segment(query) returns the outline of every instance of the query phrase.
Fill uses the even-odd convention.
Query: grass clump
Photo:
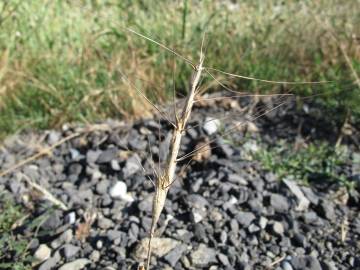
[[[135,86],[142,89],[150,99],[160,103],[172,97],[172,83],[185,95],[188,90],[190,71],[181,63],[177,65],[175,82],[168,78],[173,78],[173,57],[155,45],[126,33],[122,27],[128,27],[160,41],[189,58],[195,54],[200,45],[198,37],[205,32],[209,33],[210,39],[205,66],[218,68],[232,73],[272,80],[303,81],[333,80],[338,82],[331,85],[285,89],[257,82],[237,80],[233,82],[237,89],[244,91],[265,92],[293,91],[299,94],[309,95],[325,91],[330,94],[320,99],[331,108],[343,109],[359,112],[359,91],[353,83],[353,76],[339,47],[339,43],[348,56],[356,73],[360,73],[360,53],[358,41],[360,28],[358,1],[331,0],[311,1],[288,1],[284,4],[277,1],[242,1],[236,5],[226,1],[114,1],[39,1],[6,0],[0,3],[0,120],[0,131],[2,136],[26,127],[55,127],[70,121],[93,121],[110,117],[138,117],[151,109],[123,79],[125,74]],[[332,35],[315,20],[313,14],[329,24],[336,35],[338,42],[334,42]],[[220,80],[225,78],[220,74],[215,75]]]
[[[28,240],[24,239],[18,239],[12,234],[12,230],[15,223],[25,216],[23,209],[19,205],[15,205],[11,199],[0,194],[1,195],[0,204],[0,269],[25,270],[29,270],[33,268],[31,268],[32,258],[28,252]]]
[[[275,173],[282,179],[289,176],[306,184],[312,183],[316,183],[320,181],[339,183],[351,189],[352,184],[343,168],[345,168],[349,160],[346,150],[339,148],[335,148],[327,143],[311,143],[306,147],[295,148],[295,145],[290,145],[282,141],[281,141],[274,146],[269,147],[268,149],[262,148],[255,154],[255,158],[260,161],[264,168]]]

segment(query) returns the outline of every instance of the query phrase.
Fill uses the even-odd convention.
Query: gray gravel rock
[[[303,234],[297,233],[295,233],[292,239],[295,246],[300,247],[306,248],[305,247],[307,246],[307,242],[306,238]]]
[[[109,180],[105,179],[100,181],[96,184],[96,189],[95,189],[98,194],[102,195],[108,192],[109,187],[111,183]]]
[[[248,183],[246,179],[242,176],[237,174],[229,174],[228,177],[228,181],[239,185],[244,185],[245,187]]]
[[[106,230],[113,227],[114,225],[113,221],[110,219],[103,217],[99,217],[97,220],[97,224],[99,227],[100,228]]]
[[[38,270],[44,270],[55,269],[55,266],[60,262],[61,258],[59,254],[57,253],[55,254],[58,254],[48,259],[39,266]]]
[[[335,211],[335,207],[333,203],[327,200],[321,200],[318,209],[319,215],[320,215],[325,218],[331,221],[335,220],[336,218]]]
[[[230,266],[230,262],[228,258],[225,254],[220,253],[217,255],[218,259],[223,266]]]
[[[216,139],[214,143],[216,148],[214,149],[215,153],[217,153],[218,156],[227,158],[231,158],[234,153],[234,150],[231,145],[227,143],[224,139],[219,138],[217,139]]]
[[[215,249],[207,247],[206,245],[200,243],[199,247],[190,254],[190,258],[192,263],[192,266],[196,268],[204,267],[208,267],[213,264],[217,263],[216,254],[216,253]]]
[[[293,266],[294,270],[308,269],[311,270],[322,270],[321,266],[319,262],[315,257],[309,256],[302,256],[300,257],[293,257],[291,260],[291,265]]]
[[[172,267],[176,267],[175,266],[180,259],[186,251],[187,249],[186,245],[180,245],[180,246],[173,249],[164,257],[165,261],[167,261]]]
[[[51,242],[51,246],[53,249],[57,249],[58,248],[65,243],[70,243],[73,237],[73,234],[71,229],[67,229],[69,230],[64,231],[59,237],[55,239]]]
[[[57,210],[47,217],[46,221],[41,224],[41,228],[45,230],[52,231],[53,231],[62,225],[62,212]]]
[[[289,262],[287,261],[283,261],[281,264],[281,266],[282,270],[293,270],[293,268]]]
[[[154,196],[150,195],[148,196],[144,199],[139,202],[138,205],[139,210],[149,214],[152,213],[152,205],[153,197]]]
[[[239,223],[241,225],[244,227],[248,227],[251,223],[251,222],[255,220],[256,217],[255,216],[252,212],[241,212],[241,211],[237,214],[236,214],[235,218]]]
[[[124,232],[116,230],[109,230],[106,235],[109,241],[111,241],[111,242],[122,237],[123,234],[125,234]]]
[[[65,244],[62,248],[62,251],[64,256],[67,260],[72,258],[76,256],[75,255],[79,252],[80,248],[80,247],[69,244]]]
[[[304,193],[304,194],[309,200],[312,204],[317,205],[320,199],[318,195],[316,195],[314,191],[313,191],[311,187],[306,187],[302,186],[301,188]]]
[[[88,259],[82,258],[75,260],[71,262],[65,264],[61,266],[58,270],[79,270],[84,269],[84,268],[86,265],[91,263],[92,262]]]
[[[333,261],[327,260],[325,262],[324,260],[321,264],[323,270],[338,270],[338,269]]]
[[[288,211],[290,207],[288,199],[282,195],[274,193],[270,195],[270,205],[276,210],[274,211],[280,212],[284,212]]]
[[[187,195],[186,201],[190,208],[192,208],[203,209],[209,205],[209,202],[202,196],[198,194],[192,194],[188,196]]]
[[[97,160],[101,153],[101,151],[97,150],[98,151],[88,150],[86,154],[86,160],[88,164],[94,164]]]
[[[139,156],[136,154],[135,154],[128,158],[123,169],[124,178],[126,179],[127,178],[134,174],[142,169],[140,164],[141,160]]]
[[[102,152],[101,152],[96,161],[96,163],[101,164],[108,163],[115,159],[117,157],[118,153],[119,152],[117,148],[113,147],[114,148],[110,148]]]
[[[159,257],[163,257],[168,254],[171,250],[176,249],[180,246],[180,242],[174,239],[170,238],[156,238],[156,237],[152,239],[152,252],[155,256]],[[146,256],[149,238],[143,238],[136,246],[134,251],[134,255],[137,260],[142,260],[146,259],[147,256]]]

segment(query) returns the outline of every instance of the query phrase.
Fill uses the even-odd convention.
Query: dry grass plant
[[[198,96],[204,93],[204,89],[200,87],[201,80],[204,73],[208,74],[215,82],[230,92],[240,93],[237,91],[233,90],[218,80],[210,71],[215,71],[227,76],[249,80],[258,81],[271,84],[291,85],[306,84],[319,84],[328,83],[327,81],[311,82],[300,82],[276,81],[261,79],[229,73],[215,68],[204,67],[205,56],[204,47],[205,34],[202,40],[200,51],[200,57],[198,63],[194,64],[192,61],[176,52],[163,44],[149,37],[130,29],[126,30],[159,46],[180,58],[192,67],[193,73],[190,85],[190,90],[187,95],[183,106],[180,115],[178,115],[176,106],[175,93],[174,94],[174,104],[175,123],[171,122],[165,113],[149,100],[140,89],[136,89],[139,94],[166,120],[173,126],[173,132],[168,157],[165,162],[165,169],[161,172],[154,172],[156,177],[154,182],[155,192],[153,197],[152,214],[152,220],[149,235],[149,239],[147,251],[146,270],[150,270],[152,243],[155,233],[156,226],[164,207],[168,191],[175,179],[175,173],[178,162],[195,157],[202,152],[209,152],[209,147],[213,140],[208,140],[199,147],[192,151],[178,158],[182,137],[187,130],[186,124],[190,118],[194,103],[202,99]],[[294,95],[292,94],[258,95],[246,94],[242,94],[229,97],[215,97],[215,99],[221,99],[236,98],[250,96],[258,98],[264,97],[268,98],[274,96],[280,97],[280,102],[271,108],[266,107],[255,115],[251,117],[248,121],[238,123],[224,132],[222,136],[229,134],[236,131],[242,126],[259,118],[272,111],[277,109],[289,101],[285,99]],[[138,269],[145,269],[142,265]],[[224,118],[232,117],[228,115]]]

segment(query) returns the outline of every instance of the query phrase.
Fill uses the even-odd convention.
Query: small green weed
[[[32,257],[28,254],[27,250],[28,242],[26,239],[17,239],[12,233],[12,227],[16,221],[23,217],[25,213],[21,207],[14,205],[14,202],[9,198],[1,194],[0,205],[0,269],[25,270],[31,269]]]
[[[317,144],[313,143],[309,144],[308,147],[302,147],[296,151],[293,144],[290,145],[282,141],[275,146],[268,149],[263,148],[255,154],[255,158],[261,162],[265,169],[267,169],[275,173],[282,179],[285,177],[291,176],[306,183],[321,180],[336,182],[338,182],[350,188],[351,184],[344,172],[343,173],[342,167],[346,164],[347,158],[346,150],[333,147],[326,143]]]

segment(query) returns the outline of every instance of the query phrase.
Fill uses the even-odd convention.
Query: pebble
[[[333,261],[323,261],[321,265],[322,265],[322,269],[325,270],[336,270],[338,269]]]
[[[127,192],[127,188],[126,183],[121,181],[118,181],[110,188],[109,193],[110,196],[115,199],[120,199],[127,202],[130,202],[134,201],[134,200],[131,195],[130,196]]]
[[[319,214],[325,218],[331,221],[335,220],[336,218],[335,212],[334,205],[333,203],[327,200],[321,200],[318,208]]]
[[[97,224],[99,227],[100,228],[106,230],[114,226],[114,224],[112,220],[104,217],[99,217],[97,220]]]
[[[246,186],[248,184],[247,180],[243,177],[237,174],[231,174],[229,175],[228,176],[228,181],[233,183]]]
[[[270,205],[276,210],[274,211],[280,212],[284,212],[288,211],[290,207],[289,204],[288,199],[282,195],[273,193],[273,194],[270,195]]]
[[[102,249],[103,245],[103,242],[100,240],[99,239],[96,243],[96,247],[98,250]]]
[[[108,189],[110,185],[111,184],[109,180],[105,179],[100,181],[96,184],[96,188],[95,189],[98,194],[102,195],[106,193],[107,193]]]
[[[71,229],[69,229],[64,232],[57,238],[51,242],[51,246],[53,249],[57,249],[58,248],[65,243],[69,243],[72,239],[73,238],[73,234]]]
[[[295,233],[292,240],[293,240],[293,242],[296,246],[305,248],[307,246],[307,242],[306,238],[303,234],[297,233]]]
[[[124,232],[116,230],[109,230],[106,235],[107,235],[108,240],[112,242],[113,241],[122,237],[123,234],[125,234]]]
[[[111,159],[110,165],[111,163],[111,168],[115,171],[120,171],[121,169],[121,168],[118,161],[114,159],[112,161]]]
[[[76,214],[75,212],[71,212],[69,213],[65,216],[65,220],[68,224],[73,225],[71,224],[75,224],[76,218]]]
[[[175,266],[180,259],[183,255],[187,249],[186,245],[180,245],[180,246],[173,249],[164,257],[164,260],[168,262],[172,267],[176,267]]]
[[[98,262],[100,259],[101,255],[99,251],[95,250],[94,250],[89,257],[90,260],[94,262]]]
[[[213,264],[217,263],[216,254],[216,253],[215,249],[207,247],[206,245],[202,244],[200,244],[198,248],[194,251],[190,253],[190,257],[193,267],[199,268],[204,267],[208,267],[212,264]]]
[[[261,216],[259,220],[259,225],[261,229],[265,229],[268,222],[268,219],[265,217]]]
[[[65,264],[61,266],[58,270],[79,270],[84,269],[84,268],[86,265],[91,263],[92,262],[88,259],[84,258],[81,258],[76,260]]]
[[[64,255],[66,259],[70,259],[73,258],[79,251],[80,249],[81,248],[70,244],[67,244],[62,247],[63,252],[63,256]]]
[[[248,228],[249,233],[251,233],[251,234],[259,231],[261,229],[259,227],[252,223]]]
[[[99,156],[101,153],[101,151],[98,151],[88,150],[86,154],[86,160],[88,164],[94,164],[97,160]]]
[[[179,248],[180,242],[174,239],[170,238],[156,238],[156,237],[152,239],[152,252],[155,256],[159,257],[163,257],[175,248]],[[134,255],[137,260],[145,260],[147,256],[146,257],[148,247],[148,243],[149,239],[147,238],[143,238],[136,246],[134,251]]]
[[[35,259],[41,262],[47,260],[49,258],[50,258],[51,253],[51,249],[46,245],[45,244],[41,244],[35,252],[34,255]]]
[[[281,264],[282,269],[285,270],[293,270],[293,268],[289,262],[287,261],[283,261]]]
[[[284,233],[284,227],[282,223],[277,221],[275,221],[274,223],[273,221],[272,228],[272,232],[279,236],[282,236]]]
[[[126,179],[142,169],[140,164],[141,160],[139,156],[136,154],[135,154],[128,158],[122,171],[124,175],[125,180]]]
[[[47,270],[55,268],[56,264],[61,260],[59,253],[55,253],[58,255],[55,255],[52,257],[48,259],[39,266],[38,270]]]
[[[111,148],[101,152],[101,153],[98,157],[96,161],[96,163],[101,164],[108,163],[115,159],[117,157],[118,153],[119,152],[117,148]]]
[[[217,256],[219,261],[220,261],[223,266],[229,266],[230,264],[230,262],[227,256],[221,253],[220,252]]]
[[[47,217],[46,221],[41,224],[41,228],[48,231],[53,231],[55,230],[62,225],[62,212],[57,210]]]
[[[241,211],[237,214],[236,214],[235,218],[239,223],[241,225],[244,227],[248,227],[251,223],[256,218],[254,214],[251,212],[241,212]]]
[[[206,117],[203,127],[204,131],[208,134],[206,135],[211,135],[215,134],[218,130],[220,126],[221,125],[220,120],[210,117]]]

